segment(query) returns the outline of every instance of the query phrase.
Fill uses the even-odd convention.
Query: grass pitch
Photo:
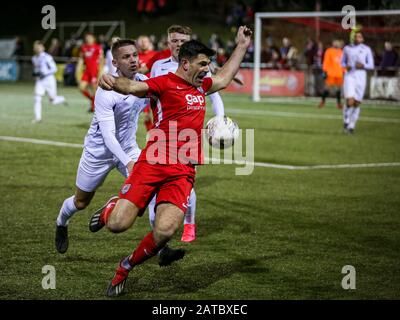
[[[123,299],[400,299],[400,166],[338,169],[292,170],[263,167],[256,167],[250,176],[235,176],[235,165],[206,165],[198,169],[196,184],[198,239],[190,244],[180,243],[180,232],[172,242],[172,246],[185,248],[188,252],[184,259],[167,268],[160,269],[155,258],[132,270]],[[113,172],[99,190],[89,208],[76,214],[70,224],[70,247],[65,255],[58,254],[54,247],[55,220],[63,200],[73,194],[77,167],[81,149],[0,140],[0,251],[0,299],[104,299],[107,285],[120,258],[130,253],[149,229],[147,214],[125,233],[117,235],[104,231],[92,235],[88,230],[88,221],[91,213],[118,191],[124,180],[117,172]],[[224,94],[223,98],[227,114],[237,121],[240,128],[255,128],[255,162],[300,166],[319,165],[384,163],[400,162],[400,107],[372,103],[364,105],[355,136],[344,135],[341,130],[340,113],[331,102],[322,111],[316,108],[316,100],[297,100],[293,102],[265,102],[254,104],[249,97]],[[69,99],[70,107],[53,107],[45,100],[43,108],[43,123],[34,125],[30,122],[33,117],[33,84],[0,84],[0,135],[82,144],[92,116],[86,113],[88,103],[75,88],[59,88],[59,92]],[[344,290],[341,285],[343,275],[341,271],[346,264],[356,268],[356,290]],[[43,265],[53,265],[56,270],[56,290],[42,290]],[[145,131],[142,124],[138,131],[138,143],[143,147]],[[208,111],[207,119],[213,115]]]

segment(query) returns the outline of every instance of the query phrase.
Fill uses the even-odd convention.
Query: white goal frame
[[[252,97],[254,102],[260,102],[260,73],[261,51],[262,20],[268,18],[281,18],[285,17],[296,18],[308,18],[331,17],[344,17],[348,14],[340,11],[319,11],[313,11],[311,12],[275,12],[271,13],[263,12],[259,12],[255,13],[255,32],[254,39],[255,43],[254,54],[254,67],[253,90],[253,95]],[[400,10],[356,10],[355,16],[375,16],[396,15],[400,15]]]

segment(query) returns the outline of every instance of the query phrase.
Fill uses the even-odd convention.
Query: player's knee
[[[126,231],[130,227],[132,223],[126,219],[122,216],[117,214],[111,214],[109,217],[107,224],[107,227],[111,232],[116,233],[120,233]]]
[[[123,225],[115,222],[108,222],[107,224],[107,228],[113,233],[121,233],[125,231],[126,229]]]
[[[156,226],[154,230],[153,230],[156,243],[160,244],[161,243],[165,243],[169,241],[171,239],[178,229],[176,225],[172,224],[170,224],[166,225]]]
[[[82,91],[86,90],[87,84],[86,83],[82,83],[82,81],[79,85],[79,89]]]
[[[90,199],[75,199],[74,203],[76,208],[79,210],[84,210],[90,203]]]

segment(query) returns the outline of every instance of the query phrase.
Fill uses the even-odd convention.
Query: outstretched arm
[[[245,26],[241,26],[238,31],[236,39],[237,45],[231,56],[218,73],[218,74],[212,77],[213,81],[212,87],[210,88],[209,93],[221,90],[227,87],[233,79],[237,73],[244,56],[250,44],[252,32],[249,28]]]
[[[145,82],[131,80],[127,78],[123,77],[114,77],[109,74],[103,74],[99,81],[99,85],[102,89],[107,90],[113,90],[122,94],[126,95],[130,94],[134,95],[138,97],[144,97],[148,93],[149,87]]]

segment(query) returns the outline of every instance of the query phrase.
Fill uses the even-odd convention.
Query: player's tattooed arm
[[[212,77],[213,81],[213,84],[209,92],[210,93],[221,90],[227,87],[233,79],[237,73],[239,69],[244,56],[251,42],[252,30],[245,26],[240,26],[236,38],[237,45],[234,51],[229,59],[215,76]]]
[[[140,97],[145,97],[149,89],[148,85],[144,82],[134,81],[124,77],[118,77],[116,78],[109,74],[103,74],[100,78],[99,85],[102,89],[107,90],[113,90],[122,94],[126,95],[131,94]]]

